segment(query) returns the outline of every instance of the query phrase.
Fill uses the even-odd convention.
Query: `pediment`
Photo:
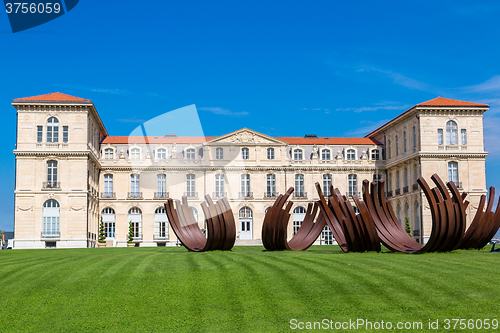
[[[285,142],[277,139],[255,131],[245,128],[244,128],[237,131],[215,138],[206,142],[210,145],[217,144],[221,144],[254,145],[289,145]]]

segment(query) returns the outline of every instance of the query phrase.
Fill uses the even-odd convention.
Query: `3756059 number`
[[[7,14],[16,13],[14,14],[20,13],[24,14],[31,13],[31,14],[40,13],[40,14],[45,13],[49,14],[52,13],[58,14],[61,10],[61,5],[58,3],[5,3]]]
[[[469,320],[463,319],[444,319],[444,329],[466,329],[470,330],[475,329],[498,329],[499,323],[497,319],[476,319],[478,320],[470,319]]]

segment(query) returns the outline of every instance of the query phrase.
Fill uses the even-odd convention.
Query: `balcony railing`
[[[169,198],[169,192],[154,192],[154,199],[164,199]]]
[[[143,197],[143,196],[142,192],[128,192],[128,194],[127,198],[130,199],[142,199]]]
[[[403,193],[408,193],[409,191],[409,187],[408,186],[404,186],[403,189]]]
[[[395,190],[395,195],[400,195],[401,194],[401,190],[402,189],[398,188],[396,189]]]
[[[45,189],[60,189],[61,182],[43,182],[42,186],[44,190]]]
[[[274,199],[280,194],[277,192],[264,192],[263,200],[264,199]]]
[[[116,199],[116,193],[114,192],[104,192],[102,193],[101,194],[101,198],[104,199]]]
[[[58,230],[57,232],[51,231],[50,232],[46,231],[45,232],[41,232],[41,238],[45,239],[46,238],[60,238],[60,233]]]
[[[163,235],[159,234],[154,234],[153,236],[153,240],[168,240],[169,238],[169,237],[168,233],[164,233]]]
[[[414,183],[412,187],[412,189],[413,191],[417,191],[418,189],[418,183]]]
[[[184,196],[188,197],[189,198],[198,198],[198,192],[184,192]]]
[[[253,198],[253,192],[239,192],[239,198],[242,199],[246,199]]]
[[[294,192],[293,195],[294,198],[307,198],[307,192]]]
[[[392,191],[387,191],[387,195],[386,193],[387,197],[392,197],[393,195],[393,191],[391,190]]]
[[[213,192],[213,196],[214,198],[218,198],[227,197],[227,192]]]

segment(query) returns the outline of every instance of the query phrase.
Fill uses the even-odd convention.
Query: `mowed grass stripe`
[[[0,293],[4,295],[0,315],[3,331],[10,332],[56,331],[67,332],[95,331],[118,332],[246,332],[264,332],[289,331],[289,319],[317,321],[325,318],[336,320],[367,318],[374,320],[403,320],[427,322],[427,319],[456,317],[461,318],[497,318],[496,304],[500,298],[500,278],[499,255],[481,251],[459,251],[420,255],[408,255],[388,253],[343,254],[337,246],[318,246],[302,252],[267,252],[261,247],[235,247],[232,252],[191,253],[182,248],[123,248],[15,251],[0,251]]]

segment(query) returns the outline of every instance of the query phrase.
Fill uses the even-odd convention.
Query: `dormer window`
[[[131,153],[130,158],[133,159],[140,159],[140,149],[136,148],[132,148],[134,149],[131,149]]]
[[[186,159],[193,159],[194,161],[195,157],[195,149],[191,148],[186,150]]]
[[[323,149],[321,152],[321,159],[324,160],[330,160],[331,158],[331,153],[329,149]]]
[[[106,148],[104,151],[104,158],[107,159],[113,159],[114,157],[114,152],[112,148]]]
[[[303,151],[300,149],[295,149],[293,153],[293,159],[296,160],[302,160],[303,158]]]
[[[355,160],[355,150],[353,149],[348,149],[346,153],[346,156],[347,160]]]
[[[157,159],[163,160],[166,159],[166,149],[162,148],[158,148],[160,149],[157,149]]]

